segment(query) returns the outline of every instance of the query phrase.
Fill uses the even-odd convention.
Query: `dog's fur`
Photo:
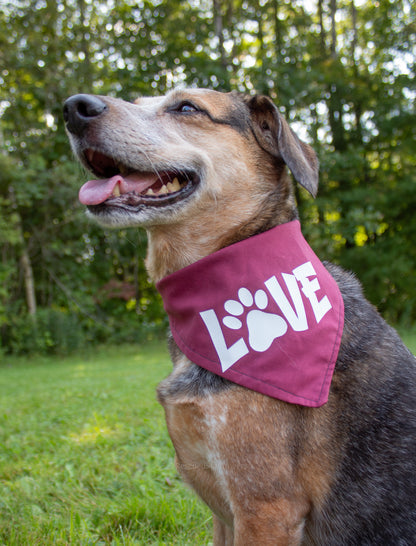
[[[345,328],[327,405],[314,409],[285,403],[232,384],[189,362],[170,338],[170,349],[174,366],[172,374],[159,385],[158,396],[166,414],[167,427],[176,451],[177,470],[214,512],[214,545],[413,545],[416,540],[416,361],[395,333],[365,299],[356,278],[333,265],[326,264],[341,289],[345,305]],[[141,225],[147,229],[149,238],[147,269],[155,281],[227,245],[297,218],[292,186],[284,168],[286,163],[299,183],[314,195],[317,190],[317,161],[313,150],[294,135],[267,97],[252,97],[201,90],[177,90],[164,97],[140,99],[133,104],[107,97],[92,97],[106,106],[96,109],[78,105],[90,96],[73,97],[67,102],[65,115],[73,149],[85,166],[104,174],[90,150],[112,157],[131,171],[186,173],[196,183],[175,200],[123,195],[112,197],[103,204],[89,207],[89,213],[105,226]]]

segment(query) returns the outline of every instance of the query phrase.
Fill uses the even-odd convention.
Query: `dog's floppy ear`
[[[314,150],[308,145],[300,140],[290,128],[273,103],[268,97],[258,95],[248,99],[247,104],[250,111],[252,122],[252,128],[259,144],[263,149],[276,157],[282,158],[293,174],[296,180],[315,197],[318,189],[318,178],[319,164]]]

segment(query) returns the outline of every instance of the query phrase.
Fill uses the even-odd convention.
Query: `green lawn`
[[[169,359],[162,343],[140,347],[107,347],[91,350],[86,355],[63,358],[51,357],[3,358],[0,367],[0,545],[32,546],[63,545],[209,545],[211,534],[211,518],[209,512],[181,482],[174,467],[173,452],[166,430],[162,408],[156,401],[155,388],[158,382],[171,371]],[[411,351],[416,352],[416,330],[401,332]]]
[[[169,373],[171,366],[163,343],[142,347],[101,348],[83,356],[60,358],[31,357],[16,359],[3,357],[0,369],[0,544],[21,546],[48,545],[124,545],[151,544],[201,545],[210,543],[211,519],[209,512],[181,482],[174,467],[174,454],[166,430],[162,407],[156,402],[155,389],[158,382]]]

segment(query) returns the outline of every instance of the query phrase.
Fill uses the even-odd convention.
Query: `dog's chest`
[[[214,388],[209,388],[208,383],[201,380],[197,367],[178,351],[174,356],[175,367],[171,375],[158,386],[158,397],[165,410],[167,426],[176,454],[176,466],[182,477],[221,519],[231,525],[236,512],[242,508],[250,510],[247,499],[255,498],[267,505],[273,505],[290,492],[290,496],[301,508],[313,503],[317,507],[321,506],[328,494],[332,477],[331,466],[324,446],[326,434],[320,435],[315,419],[309,420],[306,415],[325,413],[325,409],[312,410],[285,403],[233,384],[223,384],[222,389],[214,383]],[[195,377],[199,378],[201,385],[195,387]]]
[[[228,521],[232,520],[230,481],[229,471],[224,463],[222,440],[227,433],[228,424],[228,408],[221,396],[221,401],[214,395],[195,396],[192,392],[184,392],[190,366],[195,366],[185,357],[177,359],[173,373],[158,386],[158,398],[164,408],[168,430],[175,449],[177,470],[184,480],[195,489],[195,490],[217,515]],[[182,388],[177,387],[182,384]]]

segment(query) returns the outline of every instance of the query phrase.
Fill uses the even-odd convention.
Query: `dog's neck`
[[[224,216],[228,213],[218,214],[208,213],[202,214],[197,225],[185,221],[174,224],[156,226],[148,229],[148,251],[146,261],[146,267],[150,277],[155,284],[164,277],[187,266],[220,249],[268,230],[280,224],[286,223],[298,218],[297,210],[291,197],[289,206],[281,207],[277,211],[272,205],[272,199],[267,204],[265,212],[264,207],[261,214],[252,214],[247,221],[242,222],[240,216],[231,219],[228,214],[227,223],[227,229],[224,233]]]

